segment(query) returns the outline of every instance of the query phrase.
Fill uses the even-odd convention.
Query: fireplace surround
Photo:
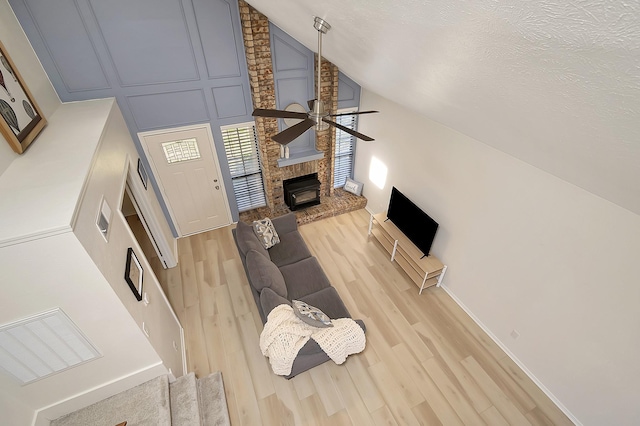
[[[290,165],[277,164],[280,157],[280,145],[270,138],[279,132],[278,119],[258,117],[255,120],[262,166],[267,206],[242,212],[239,219],[249,222],[267,217],[275,218],[291,211],[284,194],[284,181],[306,175],[316,173],[320,186],[320,201],[313,205],[309,204],[295,211],[299,224],[304,224],[350,211],[365,208],[367,201],[365,197],[353,195],[340,188],[334,188],[332,164],[335,154],[335,131],[315,132],[316,140],[316,150],[324,154],[323,158]],[[254,108],[277,109],[270,38],[269,20],[243,0],[239,0],[244,43]],[[338,97],[339,75],[338,67],[323,59],[321,74],[321,100],[333,110],[338,110]]]

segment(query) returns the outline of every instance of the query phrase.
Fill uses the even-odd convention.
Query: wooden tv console
[[[374,236],[391,256],[390,261],[395,261],[420,288],[419,295],[424,288],[435,285],[440,287],[447,268],[442,262],[432,255],[424,257],[422,252],[395,226],[391,221],[387,220],[386,212],[376,214],[371,214],[370,219],[368,234]]]

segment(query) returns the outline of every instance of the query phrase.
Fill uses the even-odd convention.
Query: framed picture
[[[5,138],[16,153],[22,154],[46,125],[46,121],[41,111],[8,54],[3,44],[0,41],[0,132]]]
[[[125,279],[132,291],[138,301],[142,301],[143,287],[143,269],[132,248],[128,248],[125,271]]]
[[[139,175],[142,182],[146,191],[147,188],[148,176],[143,164],[140,158],[138,158],[137,169]]]

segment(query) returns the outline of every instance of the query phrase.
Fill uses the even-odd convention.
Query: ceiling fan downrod
[[[331,27],[329,23],[319,17],[314,17],[314,27],[318,32],[317,70],[316,74],[317,82],[316,88],[317,92],[316,98],[313,104],[313,109],[309,112],[309,116],[315,123],[314,129],[317,131],[325,131],[330,127],[328,123],[325,123],[322,119],[328,116],[329,112],[325,108],[320,96],[321,94],[321,71],[322,49],[322,35],[327,33]]]

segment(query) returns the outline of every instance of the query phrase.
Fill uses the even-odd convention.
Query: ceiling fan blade
[[[373,141],[374,139],[370,137],[355,131],[344,126],[334,122],[325,118],[321,119],[327,123],[333,126],[354,136],[365,141]]]
[[[350,115],[359,115],[375,113],[379,113],[379,111],[372,111],[374,110],[370,111],[352,112],[346,113],[334,114],[330,114],[331,117],[343,116]]]
[[[272,137],[272,140],[281,144],[285,145],[289,143],[301,135],[310,128],[314,126],[315,122],[308,118],[299,123],[283,131]]]
[[[290,118],[307,119],[308,117],[307,113],[280,110],[268,109],[254,109],[252,116],[257,117],[283,118]]]
[[[308,106],[310,111],[312,111],[314,106],[314,103],[316,99],[312,99],[308,101]]]

